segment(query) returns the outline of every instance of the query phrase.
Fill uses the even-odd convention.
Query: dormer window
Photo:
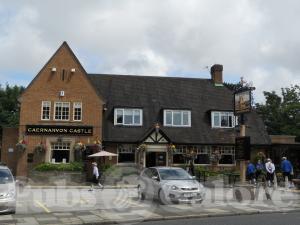
[[[191,127],[191,111],[187,110],[164,110],[164,126],[181,127]]]
[[[211,114],[212,127],[215,128],[232,128],[236,126],[237,124],[237,117],[234,116],[233,112],[224,112],[212,111]]]
[[[114,111],[114,125],[118,125],[133,126],[141,126],[142,124],[142,109],[138,109],[122,108],[116,108]]]

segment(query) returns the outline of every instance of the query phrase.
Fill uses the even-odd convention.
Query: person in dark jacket
[[[285,186],[286,188],[290,188],[293,187],[293,184],[291,180],[292,179],[293,171],[293,167],[291,163],[286,157],[282,157],[281,168],[285,181]]]
[[[262,177],[264,174],[264,165],[261,160],[258,160],[256,166],[256,177],[257,181],[261,176],[262,178],[263,180],[263,177]]]
[[[249,180],[250,184],[256,184],[256,177],[255,175],[256,169],[254,165],[254,164],[249,161],[248,160],[247,171],[246,169],[246,174]]]

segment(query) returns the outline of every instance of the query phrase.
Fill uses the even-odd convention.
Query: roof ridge
[[[135,77],[142,78],[140,77],[147,78],[156,78],[171,79],[187,79],[204,80],[212,80],[209,78],[204,78],[188,77],[184,77],[168,76],[163,76],[147,75],[138,75],[122,74],[103,74],[93,73],[89,73],[86,75],[93,76],[102,76],[119,77]]]

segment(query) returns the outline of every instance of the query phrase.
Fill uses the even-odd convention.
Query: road
[[[139,223],[139,225],[183,225],[181,224],[188,225],[256,225],[260,224],[267,225],[299,225],[300,217],[300,213],[279,213],[275,214],[260,214],[240,216],[231,216],[221,217],[205,218],[197,219],[173,220],[155,221]]]
[[[265,210],[288,209],[300,206],[300,195],[289,192],[275,191],[272,196],[272,201],[265,200],[264,195],[260,193],[256,201],[249,201],[237,202],[232,200],[232,189],[206,189],[206,199],[201,205],[197,204],[187,205],[186,204],[180,205],[161,206],[151,199],[144,201],[138,201],[137,196],[137,191],[135,188],[109,189],[89,191],[88,188],[78,189],[68,189],[25,189],[18,194],[17,209],[17,214],[51,213],[54,212],[68,212],[98,210],[126,211],[137,208],[152,212],[176,212],[179,210],[184,211],[188,211],[192,213],[196,213],[200,210],[208,210],[214,208],[220,212],[228,210],[234,211],[237,210],[251,211],[259,209]]]

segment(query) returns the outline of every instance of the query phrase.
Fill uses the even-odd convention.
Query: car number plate
[[[183,196],[186,197],[195,197],[196,195],[196,193],[184,193]]]

